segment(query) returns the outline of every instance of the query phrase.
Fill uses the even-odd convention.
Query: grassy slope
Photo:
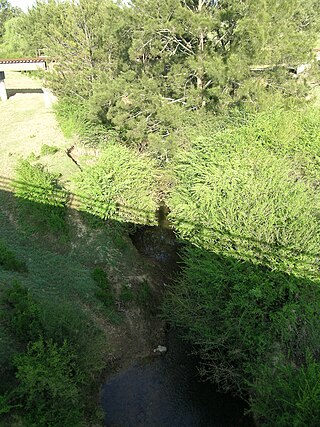
[[[28,287],[50,317],[51,310],[66,305],[76,316],[87,317],[94,326],[99,328],[105,337],[105,357],[110,359],[119,358],[121,364],[129,363],[134,357],[149,353],[152,348],[155,334],[150,333],[150,327],[139,307],[122,310],[122,323],[115,324],[115,318],[108,316],[102,304],[95,296],[97,285],[91,278],[92,269],[97,265],[106,271],[117,298],[124,285],[137,286],[149,277],[136,252],[126,236],[117,230],[122,226],[116,223],[100,228],[90,225],[81,213],[71,209],[67,210],[68,236],[61,239],[49,232],[44,235],[29,227],[20,219],[16,201],[4,179],[0,179],[0,237],[16,255],[27,263],[29,272],[24,274],[9,272],[0,268],[0,290],[17,280]],[[74,143],[65,139],[59,129],[52,110],[44,108],[42,93],[17,93],[5,103],[0,103],[0,112],[3,125],[0,136],[0,176],[10,179],[14,179],[14,168],[19,156],[25,157],[33,153],[39,156],[42,144],[54,145],[62,149],[54,155],[40,156],[40,162],[47,165],[50,171],[61,173],[63,182],[68,186],[71,176],[77,172],[77,166],[65,155],[65,149]],[[30,89],[41,87],[40,83],[19,73],[7,73],[7,89],[24,88]],[[4,362],[14,348],[14,344],[0,324],[0,356]],[[96,356],[93,350],[89,357],[94,362]]]
[[[0,176],[12,177],[14,165],[19,156],[28,156],[33,152],[38,155],[43,144],[54,145],[62,150],[53,156],[47,156],[45,160],[49,167],[62,174],[66,178],[76,171],[76,167],[72,161],[65,155],[64,150],[72,144],[64,138],[55,119],[52,109],[45,108],[44,101],[42,93],[14,93],[16,89],[21,91],[26,90],[30,91],[41,89],[41,81],[29,77],[23,74],[16,72],[7,72],[5,81],[9,96],[8,102],[0,103],[1,123],[0,146]]]

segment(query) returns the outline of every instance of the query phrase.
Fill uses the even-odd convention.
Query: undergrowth
[[[0,267],[5,268],[3,269],[12,271],[21,272],[27,272],[28,270],[26,263],[24,261],[20,260],[16,257],[15,253],[9,249],[7,247],[4,242],[0,240]]]
[[[13,183],[15,194],[18,199],[21,219],[25,224],[29,224],[30,230],[46,232],[52,230],[65,235],[67,232],[67,225],[65,220],[68,197],[67,192],[64,190],[59,182],[59,176],[46,170],[44,166],[39,163],[34,163],[25,159],[21,159],[16,168],[16,178]]]

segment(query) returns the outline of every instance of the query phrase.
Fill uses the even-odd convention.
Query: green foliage
[[[120,295],[120,299],[122,303],[126,304],[133,301],[134,299],[135,294],[131,286],[127,285],[123,285],[121,291]]]
[[[81,382],[81,377],[78,373],[74,361],[74,357],[70,351],[66,341],[61,347],[49,340],[45,341],[42,338],[29,345],[27,352],[16,356],[14,361],[17,371],[16,376],[19,382],[19,384],[16,392],[23,404],[25,416],[28,425],[32,426],[47,427],[47,426],[76,427],[84,425],[82,418],[82,406],[78,386]]]
[[[7,309],[3,313],[3,317],[7,326],[19,339],[25,343],[38,338],[43,332],[43,327],[40,320],[40,314],[39,307],[34,300],[28,289],[15,282],[13,286],[6,289],[2,298]]]
[[[187,1],[167,0],[160,3],[155,0],[133,0],[129,7],[104,0],[89,0],[85,2],[39,2],[24,16],[20,27],[20,34],[29,41],[30,50],[44,49],[47,55],[55,59],[54,69],[46,75],[49,83],[60,96],[66,99],[61,102],[72,105],[57,107],[70,112],[63,125],[67,134],[75,127],[87,144],[97,144],[94,139],[105,141],[110,130],[114,131],[127,143],[151,152],[163,162],[167,160],[176,144],[174,133],[199,114],[214,118],[212,113],[225,112],[238,106],[255,109],[271,94],[280,94],[287,98],[304,97],[307,85],[289,76],[287,68],[311,61],[311,51],[319,30],[319,2],[315,0],[282,0],[281,5],[271,0],[229,1]],[[270,69],[255,73],[252,68],[263,65]]]
[[[0,395],[0,416],[8,413],[13,409],[18,407],[21,405],[12,405],[10,402],[12,398],[12,395],[11,395],[8,393],[4,395]]]
[[[56,116],[63,133],[66,138],[70,138],[76,136],[80,139],[81,143],[87,146],[98,147],[104,147],[110,138],[115,139],[117,135],[113,132],[91,117],[87,107],[84,103],[75,103],[74,100],[67,98],[62,98],[59,102],[55,104],[54,109]]]
[[[114,297],[113,292],[108,279],[107,275],[103,269],[99,268],[95,268],[92,272],[92,277],[96,283],[97,283],[99,288],[96,292],[96,295],[98,299],[102,301],[106,308],[112,308],[114,304]]]
[[[0,58],[14,58],[26,56],[26,55],[35,56],[35,52],[30,52],[28,43],[28,39],[23,36],[20,31],[20,25],[23,20],[23,16],[15,16],[5,22],[4,29],[4,33],[2,39],[2,43],[0,43]]]
[[[320,396],[320,364],[307,352],[307,357],[302,366],[296,366],[293,364],[288,364],[284,361],[276,367],[266,367],[258,373],[256,381],[253,385],[253,393],[252,410],[259,421],[259,425],[268,426],[287,427],[285,426],[301,427],[305,426],[316,427],[320,418],[320,408],[319,404]]]
[[[11,6],[10,2],[7,0],[0,0],[0,43],[5,31],[5,24],[12,18],[21,14],[21,12],[22,12],[20,8]]]
[[[151,289],[149,283],[145,281],[138,285],[138,286],[136,290],[135,299],[136,303],[141,307],[145,309],[149,308],[150,307],[151,299]]]
[[[40,154],[43,155],[41,156],[52,155],[58,152],[59,150],[59,148],[51,145],[43,144],[41,147]]]
[[[4,242],[0,240],[0,266],[5,269],[8,270],[20,272],[24,272],[28,271],[27,267],[25,262],[20,260],[16,258],[16,256],[14,252],[8,249]]]
[[[78,2],[63,2],[54,0],[48,2],[42,1],[33,6],[25,16],[20,30],[23,36],[28,37],[29,45],[34,51],[41,49],[50,57],[54,58],[55,64],[53,72],[47,77],[55,91],[59,94],[82,101],[88,98],[92,92],[92,83],[104,70],[108,70],[113,63],[115,56],[113,51],[117,42],[117,50],[122,43],[119,36],[115,42],[111,33],[115,32],[122,15],[120,8],[111,2],[103,0],[90,0]]]
[[[58,176],[49,172],[40,164],[34,164],[27,160],[20,160],[16,169],[16,180],[14,183],[14,190],[16,195],[20,200],[20,208],[24,219],[29,218],[35,223],[38,229],[46,230],[50,229],[59,232],[66,232],[66,226],[65,219],[67,200],[67,193],[61,187],[58,181]]]
[[[309,127],[307,136],[302,115],[308,116],[307,112],[298,112],[294,122],[294,114],[282,112],[283,118],[279,120],[280,112],[269,116],[262,115],[239,128],[194,137],[193,148],[188,152],[181,151],[177,156],[174,165],[177,183],[170,197],[168,204],[172,212],[171,219],[183,237],[204,248],[220,254],[232,255],[237,259],[251,261],[284,271],[312,276],[316,272],[315,255],[319,249],[319,225],[315,210],[319,205],[319,199],[314,189],[316,184],[315,175],[319,176],[319,165],[316,159],[319,152],[319,140],[318,125],[313,128]],[[286,130],[280,131],[283,126]]]
[[[179,151],[173,162],[175,185],[167,202],[171,212],[170,217],[180,237],[188,244],[182,257],[184,263],[181,278],[173,287],[165,305],[167,316],[176,325],[181,326],[203,358],[202,373],[223,388],[244,395],[251,390],[247,383],[259,383],[259,374],[270,365],[270,374],[260,387],[253,411],[268,398],[267,407],[258,410],[268,425],[294,425],[289,423],[277,424],[274,417],[269,424],[268,409],[279,408],[280,390],[273,395],[274,375],[273,366],[298,366],[302,373],[309,369],[305,364],[307,348],[315,358],[319,351],[320,324],[316,321],[320,306],[320,284],[317,255],[320,249],[319,204],[318,186],[319,174],[319,127],[316,110],[306,108],[301,110],[280,110],[264,112],[240,125],[213,132],[211,124],[192,130],[189,136],[190,151]],[[308,417],[317,419],[317,409],[309,402],[304,409],[310,411]],[[287,389],[298,390],[292,376],[288,378]],[[268,396],[263,395],[263,387],[270,391]],[[289,403],[287,407],[275,412],[289,411]],[[299,416],[307,416],[302,408]],[[293,406],[300,400],[291,400]]]
[[[78,190],[82,204],[82,209],[92,214],[104,219],[112,218],[129,222],[146,224],[155,223],[155,213],[157,205],[156,200],[156,170],[155,163],[146,157],[138,154],[132,150],[128,149],[117,144],[110,144],[103,152],[97,163],[92,166],[85,169],[79,176],[77,180]]]

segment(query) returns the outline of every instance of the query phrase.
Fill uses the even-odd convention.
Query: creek
[[[164,344],[168,350],[166,354],[151,356],[142,362],[137,363],[129,368],[110,377],[102,388],[101,399],[102,407],[105,413],[105,427],[243,427],[254,426],[251,418],[243,415],[247,408],[245,402],[228,394],[219,393],[213,384],[201,381],[198,372],[199,360],[193,355],[191,346],[179,338],[177,331],[171,329],[167,332]],[[180,247],[166,218],[166,208],[161,207],[159,211],[159,227],[141,227],[131,236],[133,243],[142,255],[156,264],[164,273],[164,277],[169,280],[177,273]]]

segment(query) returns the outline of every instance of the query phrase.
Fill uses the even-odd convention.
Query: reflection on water
[[[218,427],[247,427],[253,424],[251,420],[243,415],[245,408],[244,402],[225,394],[219,394],[211,384],[199,381],[194,357],[188,355],[187,346],[175,337],[175,333],[169,333],[167,345],[169,350],[165,356],[159,356],[142,364],[138,364],[113,376],[104,386],[102,392],[102,405],[106,415],[104,424],[108,427],[199,427],[213,426]]]

